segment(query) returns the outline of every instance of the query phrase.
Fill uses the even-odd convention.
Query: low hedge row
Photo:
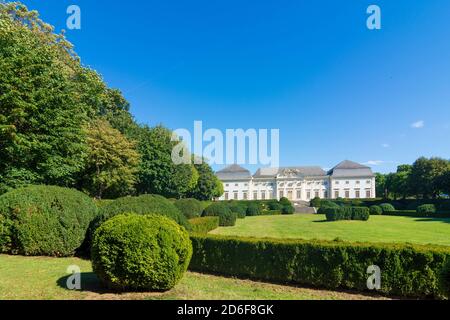
[[[370,217],[370,213],[369,208],[365,207],[340,207],[338,208],[328,207],[323,209],[323,213],[324,212],[328,221],[351,220],[356,220],[367,221]]]
[[[211,231],[217,229],[219,226],[219,217],[203,217],[199,218],[196,218],[188,220],[191,224],[192,229],[192,233],[202,234],[206,234]]]
[[[219,225],[223,227],[234,226],[236,223],[237,218],[237,214],[231,210],[228,204],[223,202],[217,202],[212,204],[204,210],[202,216],[205,217],[219,217]]]
[[[440,274],[446,262],[450,260],[450,247],[391,244],[356,243],[322,241],[316,241],[242,238],[232,237],[192,235],[191,238],[193,246],[193,255],[189,269],[193,271],[219,274],[236,277],[247,278],[280,283],[294,283],[332,289],[340,288],[366,291],[368,276],[367,271],[369,266],[375,265],[381,268],[381,288],[380,293],[407,297],[434,298],[441,298],[444,294],[439,284]]]

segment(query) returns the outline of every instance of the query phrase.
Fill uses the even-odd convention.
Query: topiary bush
[[[286,205],[282,207],[281,212],[284,215],[290,215],[295,213],[295,209],[293,205]]]
[[[383,212],[383,214],[387,212],[392,212],[396,210],[394,206],[392,204],[386,203],[384,203],[379,205]]]
[[[99,215],[93,220],[89,227],[88,235],[86,238],[86,243],[82,246],[85,248],[89,248],[96,230],[101,224],[110,218],[120,214],[129,213],[134,213],[143,215],[146,214],[157,214],[165,216],[173,220],[190,231],[191,227],[187,219],[173,203],[164,197],[157,195],[142,195],[138,197],[126,197],[120,198],[101,208]]]
[[[93,200],[83,193],[76,190],[53,186],[31,186],[22,189],[18,189],[5,194],[0,197],[0,251],[4,253],[32,256],[72,256],[82,244],[90,223],[95,217],[98,211],[97,207]]]
[[[259,206],[258,205],[254,203],[250,203],[247,208],[246,216],[256,216],[261,215],[261,211]]]
[[[174,202],[175,205],[186,218],[189,219],[200,217],[202,213],[203,209],[202,203],[196,199],[192,199],[188,198],[190,199],[180,199]]]
[[[419,206],[417,209],[417,213],[420,215],[427,216],[431,216],[435,214],[436,214],[436,208],[434,204],[426,204]]]
[[[328,207],[323,209],[324,212],[328,221],[352,220],[368,221],[370,217],[370,213],[369,208],[365,207],[344,207],[334,208]]]
[[[246,205],[241,202],[230,202],[228,205],[231,211],[235,213],[236,213],[237,217],[241,219],[245,218],[246,217],[247,205]]]
[[[279,201],[280,204],[284,206],[285,205],[292,205],[291,201],[287,198],[286,197],[282,197]]]
[[[310,207],[319,208],[322,206],[322,200],[318,197],[316,197],[310,201]]]
[[[377,205],[374,205],[370,207],[370,214],[373,215],[382,215],[383,213],[383,211],[381,207]]]
[[[283,207],[284,206],[277,201],[273,201],[269,203],[268,204],[268,209],[271,211],[281,211]]]
[[[219,217],[211,216],[213,217],[203,217],[190,219],[189,221],[192,226],[192,233],[202,234],[206,234],[213,230],[217,229],[219,226]]]
[[[101,225],[95,233],[91,253],[93,269],[101,281],[106,284],[109,288],[121,291],[134,290],[143,290],[160,291],[172,289],[183,276],[189,264],[192,254],[192,245],[186,230],[169,218],[159,215],[121,214],[110,219]]]
[[[353,207],[352,210],[352,217],[351,219],[353,220],[368,221],[370,217],[370,212],[369,208],[365,207]]]
[[[221,202],[217,202],[212,204],[204,210],[203,215],[204,217],[211,216],[215,216],[219,217],[219,225],[222,226],[234,226],[236,222],[237,218],[237,217],[236,213],[232,212],[228,205],[225,203]]]

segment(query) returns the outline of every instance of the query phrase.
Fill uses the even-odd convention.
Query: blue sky
[[[385,172],[393,170],[400,163],[411,163],[420,156],[438,156],[450,158],[450,0],[397,0],[393,1],[371,0],[326,1],[322,0],[271,1],[204,0],[127,1],[85,0],[29,0],[24,2],[29,8],[38,10],[44,20],[56,26],[57,31],[65,28],[67,6],[77,4],[82,12],[82,30],[67,30],[67,37],[74,45],[84,64],[96,69],[110,86],[120,88],[132,106],[132,112],[139,122],[153,125],[161,123],[171,128],[193,128],[194,120],[202,120],[206,128],[270,128],[280,129],[280,165],[318,165],[328,168],[345,159],[372,164],[375,171]],[[380,5],[382,12],[382,30],[369,31],[366,27],[366,9],[371,4]]]

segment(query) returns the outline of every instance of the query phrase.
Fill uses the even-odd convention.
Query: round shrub
[[[319,208],[322,206],[322,200],[318,197],[316,197],[310,201],[310,207]]]
[[[269,203],[268,204],[268,209],[272,211],[281,211],[283,207],[283,205],[282,205],[277,201],[273,201]]]
[[[105,221],[117,215],[127,213],[133,213],[142,215],[149,214],[156,214],[165,216],[173,220],[188,230],[192,229],[187,219],[173,203],[164,197],[157,195],[142,195],[138,197],[126,197],[120,198],[101,208],[99,215],[94,219],[89,227],[88,236],[86,240],[87,244],[83,246],[89,248],[95,231]]]
[[[370,214],[373,215],[381,215],[383,214],[383,210],[380,206],[376,205],[374,205],[370,207]]]
[[[261,215],[261,211],[259,206],[255,203],[250,203],[247,208],[246,216],[256,216]]]
[[[286,197],[282,197],[279,202],[280,204],[284,206],[285,205],[291,205],[291,201],[287,198]]]
[[[238,202],[230,202],[229,205],[230,210],[236,214],[238,218],[242,219],[246,217],[246,213],[247,207],[246,205]]]
[[[99,279],[110,288],[121,291],[132,290],[147,290],[156,291],[168,290],[174,287],[183,276],[187,269],[192,255],[192,245],[186,230],[170,219],[160,215],[121,214],[110,219],[101,225],[95,233],[92,248],[92,266]]]
[[[219,218],[219,225],[222,226],[234,226],[236,222],[237,218],[237,214],[231,211],[231,210],[228,205],[228,204],[221,202],[217,202],[212,204],[204,210],[203,215],[204,216],[218,216]]]
[[[295,210],[294,206],[290,205],[285,205],[284,207],[283,205],[281,212],[283,215],[287,215],[294,214],[295,212]]]
[[[417,209],[417,213],[421,215],[427,216],[431,216],[435,214],[436,214],[436,208],[434,204],[426,204],[419,206]]]
[[[390,212],[391,212],[395,211],[395,207],[391,204],[387,203],[384,203],[379,205],[379,207],[382,209],[383,213]]]
[[[174,202],[175,205],[180,211],[187,219],[191,219],[196,218],[201,216],[203,209],[201,202],[196,199],[181,199]]]
[[[82,245],[89,225],[96,215],[98,208],[92,199],[83,193],[76,190],[53,186],[31,186],[22,189],[18,189],[5,194],[0,197],[0,252],[32,256],[71,256]]]

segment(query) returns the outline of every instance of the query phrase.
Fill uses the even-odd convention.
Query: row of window
[[[335,185],[339,185],[340,183],[340,181],[334,181],[334,182]],[[370,185],[371,184],[371,180],[367,180],[366,183],[366,184]],[[356,181],[356,183],[355,181],[356,185],[360,185],[361,183],[361,181]],[[345,181],[345,184],[348,185],[350,184],[350,181]]]
[[[261,191],[260,193],[256,192],[253,192],[253,200],[265,200],[274,199],[275,197],[274,193],[270,192]],[[283,191],[279,191],[279,198],[287,197],[290,200],[302,199],[302,190],[297,190],[295,194],[296,198],[294,199],[294,191],[289,191],[285,192]],[[320,190],[306,190],[306,200],[310,200],[315,197],[322,198]],[[239,200],[239,192],[235,190],[232,194],[234,200]],[[245,200],[249,200],[248,196],[248,192],[242,192],[242,198]],[[230,200],[230,192],[225,192],[224,196],[225,200]],[[328,198],[328,191],[325,190],[323,193],[323,198]]]
[[[339,198],[341,197],[346,198],[350,198],[350,189],[346,189],[342,194],[340,190],[334,190],[334,198]],[[362,198],[362,191],[359,189],[355,189],[354,192],[355,198]],[[369,198],[368,199],[372,197],[372,194],[371,189],[366,189],[365,192],[365,198]]]

